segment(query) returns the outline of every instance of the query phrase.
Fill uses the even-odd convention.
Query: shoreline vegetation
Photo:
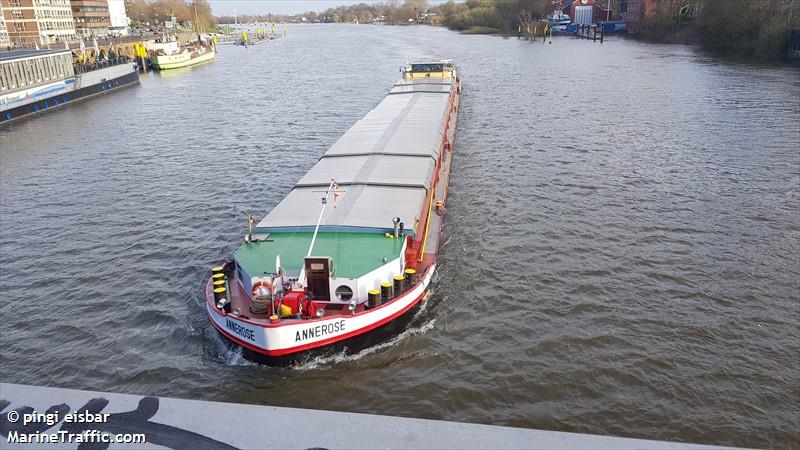
[[[216,19],[212,13],[211,7],[207,0],[125,0],[126,12],[131,21],[131,27],[161,27],[165,22],[170,21],[173,16],[177,23],[191,25],[194,21],[194,4],[196,6],[198,25],[202,28],[213,28],[216,24]]]
[[[651,3],[641,20],[641,31],[635,36],[648,42],[694,44],[712,53],[756,60],[774,60],[786,58],[792,30],[800,30],[800,0],[659,0]],[[516,35],[523,15],[533,21],[545,20],[552,12],[552,0],[468,0],[461,2],[450,1],[432,6],[425,0],[389,0],[382,3],[371,4],[363,3],[353,5],[332,7],[320,12],[311,11],[292,16],[272,15],[241,15],[236,18],[228,16],[217,17],[219,23],[276,21],[310,23],[346,23],[404,25],[420,24],[445,27],[451,30],[467,34],[481,34]],[[610,0],[612,19],[620,20],[619,13],[624,0]],[[684,13],[687,1],[693,5],[691,18]],[[180,0],[156,0],[163,2]]]

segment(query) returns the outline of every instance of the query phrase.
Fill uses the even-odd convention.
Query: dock
[[[96,436],[100,433],[145,435],[146,444],[125,444],[124,448],[153,448],[157,446],[175,449],[266,449],[270,448],[299,449],[321,448],[328,449],[348,448],[457,449],[666,449],[689,450],[717,449],[721,447],[583,434],[366,414],[202,401],[0,383],[0,431],[2,448],[30,448],[28,444],[8,443],[24,434],[87,434]],[[101,422],[67,422],[66,415],[71,412],[89,412],[98,416],[106,414]],[[38,420],[24,424],[25,413],[29,420],[34,413],[58,414],[58,420]],[[37,448],[78,448],[78,443],[39,444]],[[112,443],[111,448],[121,448]]]
[[[605,32],[602,26],[584,25],[579,25],[575,32],[575,36],[579,38],[591,40],[594,42],[598,40],[602,43],[604,40],[604,36]]]

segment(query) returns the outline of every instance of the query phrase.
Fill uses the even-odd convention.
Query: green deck
[[[382,233],[320,232],[317,236],[312,256],[333,258],[334,277],[357,278],[385,264],[384,257],[388,262],[400,257],[403,240],[386,238]],[[280,254],[281,264],[288,273],[301,271],[310,244],[313,232],[276,232],[269,235],[267,240],[259,242],[246,242],[235,252],[235,256],[240,265],[252,276],[275,273],[275,257]]]

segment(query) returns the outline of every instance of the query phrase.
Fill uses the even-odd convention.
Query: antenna
[[[319,216],[317,221],[309,248],[306,257],[311,256],[314,247],[318,232],[323,216],[326,207],[328,203],[328,198],[330,195],[338,186],[334,179],[332,178],[327,190],[325,191],[325,195],[322,199],[322,205]],[[302,283],[305,284],[305,267],[303,267],[300,274],[298,278],[298,283]]]

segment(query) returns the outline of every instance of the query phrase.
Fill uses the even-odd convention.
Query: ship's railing
[[[89,63],[74,63],[74,69],[76,74],[84,73],[96,70],[113,66],[128,63],[133,61],[126,56],[122,55],[109,59],[97,61]]]

